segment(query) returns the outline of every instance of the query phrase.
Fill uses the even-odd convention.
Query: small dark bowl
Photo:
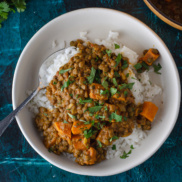
[[[182,30],[182,23],[176,21],[170,18],[156,7],[150,0],[144,0],[145,3],[151,11],[163,21],[173,27],[177,29]]]

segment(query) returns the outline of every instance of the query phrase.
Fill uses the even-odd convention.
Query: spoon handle
[[[33,91],[31,95],[20,104],[15,110],[10,113],[7,117],[0,121],[0,136],[1,136],[9,125],[13,120],[18,113],[18,112],[22,110],[27,103],[38,93],[40,89],[38,87],[37,89]]]

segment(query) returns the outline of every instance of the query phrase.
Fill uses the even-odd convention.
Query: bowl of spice
[[[153,13],[157,16],[163,21],[173,27],[177,29],[182,30],[182,1],[180,0],[144,0],[145,3]]]

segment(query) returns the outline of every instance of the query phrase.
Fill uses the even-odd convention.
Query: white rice
[[[131,91],[134,95],[136,104],[142,103],[145,101],[151,101],[157,95],[162,94],[162,89],[158,86],[150,82],[150,71],[148,72],[146,71],[138,75],[133,67],[137,62],[139,57],[137,53],[125,46],[124,46],[119,42],[117,42],[119,37],[119,33],[117,32],[110,31],[106,40],[95,39],[95,43],[105,45],[109,49],[116,54],[120,53],[124,56],[129,58],[130,63],[129,68],[125,70],[125,74],[129,72],[129,77],[127,78],[129,83],[135,83]],[[135,148],[139,147],[144,139],[147,137],[147,132],[135,127],[132,134],[127,137],[121,137],[112,144],[116,144],[116,150],[112,150],[112,145],[107,147],[107,152],[106,159],[110,159],[121,156],[124,151],[129,151],[131,144]],[[79,51],[72,48],[68,48],[63,52],[58,54],[55,58],[50,58],[52,59],[51,63],[46,65],[42,70],[41,74],[42,82],[46,82],[48,84],[59,69],[62,66],[68,62],[72,56],[73,56]],[[53,109],[49,101],[45,95],[46,90],[41,90],[37,95],[28,105],[29,110],[37,115],[39,107],[44,107],[49,109]],[[87,32],[80,32],[80,38],[84,40],[84,41],[88,41],[87,36]],[[74,160],[73,154],[62,153],[70,159]],[[120,47],[119,49],[115,49],[114,44],[118,44]],[[52,47],[56,46],[56,42]]]

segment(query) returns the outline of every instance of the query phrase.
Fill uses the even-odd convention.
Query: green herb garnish
[[[105,77],[102,83],[102,86],[106,89],[108,89],[108,82],[106,81],[107,77]]]
[[[158,71],[162,69],[162,67],[159,62],[158,65],[153,64],[154,70],[155,73],[160,74],[162,74]]]
[[[91,137],[91,136],[97,132],[98,131],[94,131],[91,129],[87,130],[84,130],[84,137],[87,139]]]
[[[101,110],[103,106],[93,106],[95,107],[91,107],[87,110],[89,110],[89,112],[93,113]]]
[[[118,72],[114,72],[114,74],[116,77],[120,77],[119,73]]]
[[[123,117],[125,121],[127,121],[127,117],[125,116]]]
[[[114,119],[115,120],[117,121],[115,122],[121,122],[122,120],[122,116],[117,114],[116,111],[115,113],[111,113],[111,116],[110,114],[109,119],[110,121]]]
[[[73,94],[68,94],[72,97],[73,97]]]
[[[87,99],[83,100],[84,99],[79,98],[79,103],[81,104],[90,103],[94,100],[91,99]]]
[[[110,50],[106,50],[106,52],[108,55],[109,57],[111,55],[112,51]]]
[[[118,87],[121,89],[127,88],[132,89],[134,84],[136,83],[129,83],[127,84],[125,83],[120,86]]]
[[[100,148],[102,147],[102,145],[100,141],[98,139],[97,142]]]
[[[67,113],[72,119],[76,119],[76,116],[73,115],[69,113]]]
[[[73,68],[71,68],[64,70],[60,70],[59,73],[60,74],[66,73],[68,71],[72,69]]]
[[[56,85],[58,83],[54,81],[53,84]]]
[[[122,54],[121,56],[120,52],[115,60],[116,62],[115,67],[117,67],[120,62],[122,58]]]
[[[144,68],[148,70],[149,70],[149,66],[144,62],[141,63]]]
[[[132,149],[134,149],[132,144],[130,147],[131,151],[130,149],[128,153],[127,154],[124,150],[122,157],[121,155],[120,158],[125,159],[129,157],[128,155],[132,153]]]
[[[110,93],[109,92],[109,90],[100,90],[100,94],[103,95]]]
[[[112,142],[114,140],[118,139],[118,137],[117,136],[113,136],[112,139],[111,137],[109,141]]]
[[[116,79],[117,78],[113,78],[112,80],[114,85],[117,86],[118,86]]]
[[[63,122],[64,123],[68,123],[65,119]]]
[[[107,112],[108,109],[106,105],[104,108]]]
[[[142,68],[142,67],[141,63],[136,63],[138,64],[134,65],[135,69],[137,70],[141,68]]]
[[[74,82],[75,81],[72,81],[68,80],[67,82],[66,80],[61,88],[61,91],[63,91],[63,89],[68,87],[68,86]]]
[[[92,84],[93,83],[96,72],[96,69],[93,67],[92,66],[90,75],[91,76],[87,77],[89,83]]]
[[[127,79],[129,77],[129,73],[127,73],[126,75]]]
[[[113,44],[115,45],[115,49],[119,49],[121,47],[117,44]]]
[[[124,91],[124,95],[125,97],[129,94],[128,93],[127,91]]]
[[[116,150],[116,145],[113,145],[112,148],[112,150]]]
[[[122,69],[126,69],[128,67],[128,63],[125,59],[123,62],[122,68],[121,66]]]
[[[112,87],[110,88],[111,96],[112,96],[117,93],[117,89]]]

